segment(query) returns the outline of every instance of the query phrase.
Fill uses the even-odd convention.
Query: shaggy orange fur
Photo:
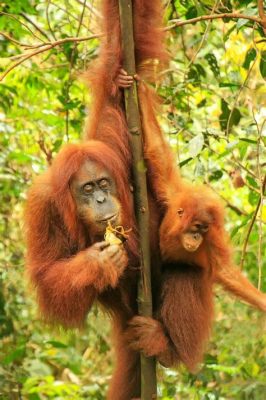
[[[133,317],[126,335],[131,347],[150,356],[156,356],[161,363],[166,366],[175,366],[182,362],[192,371],[196,368],[197,363],[201,361],[205,345],[210,334],[213,315],[213,283],[220,283],[225,289],[261,310],[266,312],[266,295],[257,290],[233,264],[230,243],[224,228],[224,208],[220,200],[210,189],[203,185],[198,186],[189,184],[181,179],[170,150],[164,139],[155,115],[158,104],[155,96],[149,88],[141,83],[139,90],[143,127],[145,139],[145,154],[148,165],[148,173],[155,198],[160,205],[163,212],[159,233],[159,238],[162,261],[162,273],[160,299],[155,310],[156,321],[149,318],[139,317]],[[183,238],[185,234],[200,236],[202,239],[198,248],[194,251],[189,251],[184,246]]]
[[[138,366],[139,358],[138,354],[130,350],[121,333],[127,328],[127,323],[136,313],[138,251],[132,196],[128,182],[128,174],[115,152],[102,142],[90,140],[86,143],[77,145],[67,145],[60,151],[49,170],[35,182],[29,192],[26,210],[27,244],[28,251],[27,260],[28,273],[32,282],[36,288],[39,306],[41,312],[46,321],[53,323],[58,323],[70,328],[82,326],[89,311],[94,301],[98,301],[111,316],[114,322],[118,360],[117,370],[114,375],[108,398],[126,400],[139,396],[140,387]],[[101,259],[94,243],[99,240],[94,234],[94,220],[83,221],[78,217],[75,200],[70,188],[75,175],[88,160],[92,161],[103,167],[113,178],[117,188],[117,200],[121,205],[121,223],[127,229],[133,229],[125,245],[129,261],[125,269],[119,269],[110,261]]]
[[[121,41],[120,22],[118,0],[103,0],[103,24],[102,28],[104,35],[100,50],[100,54],[90,67],[84,77],[91,89],[92,97],[92,104],[88,121],[86,126],[84,139],[98,139],[107,143],[117,152],[127,169],[131,169],[132,158],[129,143],[130,140],[123,108],[121,106],[121,93],[116,83],[116,80],[119,70],[123,64]],[[144,78],[151,82],[156,77],[155,70],[157,71],[167,63],[168,55],[163,44],[165,34],[162,28],[162,5],[160,0],[132,0],[133,11],[135,54],[137,72],[141,78]],[[153,60],[157,60],[158,64],[154,65]]]
[[[216,282],[220,283],[229,291],[261,310],[266,311],[266,295],[260,292],[252,285],[248,281],[239,270],[233,266],[230,241],[224,227],[224,207],[220,199],[211,189],[204,185],[192,185],[181,178],[168,145],[165,141],[156,118],[156,98],[150,89],[144,85],[140,85],[139,90],[145,141],[145,153],[148,163],[148,174],[151,178],[155,198],[163,208],[163,217],[160,227],[160,247],[163,259],[165,262],[179,260],[198,265],[210,272]],[[183,250],[179,240],[180,235],[199,223],[208,227],[207,231],[203,233],[204,241],[196,251],[191,253]],[[182,216],[178,215],[180,208],[184,211]]]

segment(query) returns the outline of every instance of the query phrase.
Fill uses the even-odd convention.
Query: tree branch
[[[257,218],[257,215],[261,205],[262,201],[262,196],[264,195],[266,186],[266,176],[265,174],[264,179],[262,185],[262,194],[260,197],[253,215],[252,219],[250,223],[245,241],[243,246],[242,255],[241,253],[240,267],[242,270],[243,266],[245,257],[247,249],[249,238],[253,228],[253,226]]]
[[[138,310],[140,315],[152,317],[152,297],[151,282],[150,259],[149,224],[149,212],[146,175],[146,170],[143,152],[143,145],[141,123],[138,105],[138,96],[136,82],[129,88],[124,90],[127,122],[131,140],[130,140],[133,162],[134,193],[135,209],[138,225],[140,248],[140,266],[141,276],[139,277],[138,298]],[[136,73],[133,27],[132,4],[132,0],[119,0],[122,45],[123,53],[123,68],[133,77]],[[156,371],[156,362],[154,358],[145,356],[141,353],[141,399],[146,400],[157,399]]]
[[[51,34],[55,41],[56,40],[57,40],[54,32],[51,26],[50,21],[49,13],[49,9],[51,2],[51,0],[48,0],[46,8],[46,19],[49,29],[49,30]]]
[[[28,47],[28,44],[17,41],[16,39],[4,32],[0,31],[0,35],[2,36],[11,42],[21,47]]]
[[[258,8],[259,14],[261,21],[261,25],[263,29],[264,34],[266,35],[266,16],[264,10],[264,3],[263,5],[264,1],[262,0],[258,0]]]
[[[20,20],[20,19],[16,17],[12,14],[0,11],[0,15],[4,15],[15,20],[16,21],[21,25],[25,27],[32,35],[42,42],[44,41],[34,33],[29,27],[29,26],[21,21]],[[50,40],[49,37],[48,39]]]
[[[222,19],[222,18],[237,19],[246,19],[257,23],[263,26],[263,22],[261,18],[253,16],[250,16],[234,12],[236,13],[227,13],[217,14],[203,15],[198,17],[183,21],[184,20],[172,20],[173,24],[165,28],[164,30],[170,30],[176,27],[185,26],[183,25],[191,24],[207,20]]]
[[[37,140],[37,142],[42,152],[45,154],[46,160],[49,166],[50,164],[51,166],[52,158],[52,152],[49,148],[48,150],[45,144],[44,139],[45,138],[40,138],[42,139]]]
[[[48,51],[57,46],[61,45],[65,43],[74,42],[81,42],[90,40],[101,37],[103,35],[99,34],[95,34],[87,37],[74,37],[66,38],[54,41],[54,42],[45,43],[40,45],[36,45],[36,47],[34,47],[39,49],[29,53],[25,53],[21,55],[22,59],[13,64],[1,75],[0,76],[0,82],[15,68],[19,65],[21,64],[28,59],[34,56],[44,52]]]
[[[27,21],[40,33],[47,39],[50,40],[50,39],[46,32],[41,28],[33,21],[23,12],[21,12],[20,15]]]
[[[102,19],[102,15],[99,13],[97,9],[90,4],[86,4],[85,7],[98,18]],[[80,0],[76,0],[79,4],[83,5],[84,3],[84,1]]]
[[[61,7],[55,3],[51,2],[51,6],[52,5],[58,9],[62,11],[68,16],[72,18],[78,22],[80,21],[80,18],[77,17],[64,8],[62,7]],[[89,29],[88,28],[83,22],[82,25],[85,29]]]

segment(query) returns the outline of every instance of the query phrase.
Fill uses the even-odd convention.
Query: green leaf
[[[197,160],[197,161],[194,172],[194,176],[197,177],[203,177],[205,173],[205,168],[203,163],[199,160]]]
[[[49,344],[56,348],[65,348],[69,347],[65,344],[61,342],[52,340],[48,340],[50,341],[46,341],[45,343]]]
[[[246,179],[249,184],[253,187],[258,189],[259,187],[259,186],[255,179],[252,177],[248,175],[247,175]]]
[[[207,53],[204,58],[206,59],[214,75],[214,77],[216,77],[220,75],[220,69],[216,58],[214,54],[210,53]]]
[[[41,400],[41,397],[36,393],[31,393],[27,394],[29,400]]]
[[[8,365],[12,363],[14,361],[18,361],[22,359],[24,357],[26,349],[25,346],[22,346],[11,352],[4,358],[3,363],[4,365]]]
[[[252,192],[250,191],[248,196],[248,200],[249,202],[252,206],[256,206],[258,203],[260,197],[258,193],[256,192]]]
[[[221,99],[221,107],[222,113],[220,115],[219,119],[220,125],[222,130],[226,130],[227,126],[227,122],[230,114],[230,110],[227,102],[223,99]]]
[[[197,105],[197,107],[200,107],[198,108],[203,107],[207,104],[207,99],[205,98],[206,99],[202,99]]]
[[[197,17],[198,13],[197,12],[197,8],[195,6],[191,6],[193,7],[190,7],[186,13],[186,19],[189,19],[187,20]]]
[[[202,76],[202,77],[206,77],[206,73],[202,65],[198,63],[195,63],[194,66],[197,70],[198,74]]]
[[[226,42],[229,38],[231,34],[236,28],[236,24],[234,24],[229,30],[228,28],[228,32],[227,30],[223,38],[224,42]]]
[[[252,214],[251,214],[247,216],[242,219],[241,223],[236,226],[231,230],[231,234],[230,235],[231,239],[237,234],[242,227],[246,226],[251,219],[252,218]]]
[[[52,371],[51,367],[40,360],[38,359],[32,359],[34,360],[30,360],[27,366],[27,370],[29,371],[31,377],[34,377],[51,375]]]
[[[261,75],[265,80],[266,78],[266,51],[262,51],[261,56],[260,64],[259,66]]]
[[[230,129],[233,125],[237,125],[239,122],[241,118],[241,114],[239,110],[236,108],[235,107],[231,113],[231,111],[227,102],[223,99],[221,99],[221,106],[222,112],[220,115],[219,120],[221,128],[221,129],[225,131],[227,128],[229,118],[230,116],[229,127]]]
[[[227,87],[236,88],[234,87],[238,88],[242,86],[241,85],[236,83],[226,82],[220,82],[219,85],[219,87]]]
[[[242,27],[249,23],[249,20],[248,19],[240,18],[239,18],[237,22],[236,27],[238,30]]]
[[[193,159],[194,158],[190,157],[188,158],[183,161],[179,163],[179,167],[181,168],[185,165],[189,163],[189,162],[193,160]]]
[[[196,83],[200,81],[200,77],[196,68],[194,65],[192,65],[189,70],[188,73],[188,79],[190,82],[194,82]]]
[[[234,125],[238,125],[238,122],[239,124],[241,118],[241,114],[238,108],[234,108],[231,114],[230,120],[229,127],[232,127]]]
[[[247,142],[248,143],[257,145],[257,140],[254,140],[246,138],[239,138],[240,141]]]
[[[188,77],[189,81],[197,83],[201,80],[201,77],[206,77],[206,73],[202,65],[198,64],[193,64],[190,68],[188,73]]]
[[[239,145],[239,153],[240,159],[244,159],[244,158],[246,155],[249,147],[248,143],[244,142],[240,142]]]
[[[58,152],[62,144],[62,139],[58,139],[53,143],[53,147],[52,151],[56,153]]]
[[[200,153],[204,145],[204,137],[202,133],[201,133],[197,135],[192,139],[190,140],[189,145],[189,152],[191,157],[194,158]]]
[[[209,177],[209,180],[212,181],[216,181],[222,178],[223,174],[224,173],[220,170],[217,170],[213,171]]]
[[[246,363],[243,367],[244,371],[246,372],[249,377],[256,377],[258,374],[260,370],[260,369],[259,365],[255,362]]]
[[[34,158],[30,155],[23,152],[21,152],[17,150],[17,151],[10,152],[8,158],[10,159],[8,160],[13,160],[21,164],[25,164],[31,162],[33,159]]]
[[[216,371],[223,372],[227,373],[227,374],[232,376],[236,375],[239,371],[240,367],[220,365],[213,365],[209,364],[208,367],[208,368]]]
[[[255,60],[257,54],[255,49],[253,48],[251,48],[251,50],[250,48],[246,54],[246,56],[242,66],[247,70],[249,69],[251,62]]]
[[[247,19],[240,19],[242,18],[238,19],[236,26],[238,30],[244,26],[248,24],[253,23]],[[246,8],[245,11],[245,15],[250,16],[258,15],[257,14],[257,8],[253,7],[251,8]]]

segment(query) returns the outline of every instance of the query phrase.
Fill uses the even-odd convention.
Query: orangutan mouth
[[[99,223],[104,223],[109,222],[107,221],[113,222],[117,219],[118,215],[118,213],[111,215],[106,217],[102,219],[97,221]]]

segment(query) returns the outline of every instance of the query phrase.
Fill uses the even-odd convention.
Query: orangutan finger
[[[122,68],[120,68],[119,71],[120,74],[128,76],[126,75],[128,75],[126,71]]]
[[[92,246],[96,249],[99,250],[103,250],[110,246],[110,244],[109,243],[105,241],[100,241],[102,242],[97,242]]]

